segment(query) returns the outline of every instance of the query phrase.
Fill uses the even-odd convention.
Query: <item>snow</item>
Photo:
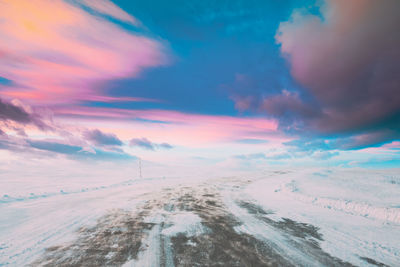
[[[197,215],[190,212],[179,212],[168,218],[169,219],[166,223],[171,225],[170,227],[163,229],[162,234],[169,236],[175,236],[181,233],[185,234],[187,236],[194,236],[199,235],[205,232],[205,230],[201,223],[201,218]]]
[[[0,265],[22,266],[33,261],[42,254],[45,248],[65,242],[73,239],[77,230],[82,226],[89,226],[94,224],[101,216],[114,209],[133,210],[142,201],[140,196],[149,192],[155,192],[171,184],[178,184],[183,180],[179,178],[149,178],[126,180],[122,178],[120,180],[103,178],[83,180],[71,177],[67,180],[58,180],[47,183],[49,179],[36,180],[33,188],[31,181],[18,182],[19,186],[14,189],[5,181],[10,192],[6,194],[13,200],[0,202]],[[6,187],[1,180],[0,188],[3,192]],[[27,198],[31,193],[42,197]],[[39,185],[43,181],[43,188]],[[59,192],[61,187],[64,193]],[[87,187],[89,190],[80,190]]]
[[[157,214],[149,218],[147,218],[146,222],[152,223],[156,224],[152,228],[148,234],[148,237],[144,239],[139,253],[138,254],[137,259],[131,260],[124,264],[125,267],[132,266],[142,266],[155,267],[160,266],[160,247],[161,247],[160,243],[159,234],[161,230],[160,227],[160,223],[163,219],[162,214]]]
[[[400,173],[399,169],[376,170],[331,168],[331,169],[282,170],[278,172],[272,170],[216,180],[212,178],[177,177],[173,178],[158,177],[138,179],[133,179],[126,176],[111,176],[71,177],[15,177],[2,176],[0,180],[0,266],[22,266],[32,262],[43,253],[45,248],[72,240],[81,226],[91,226],[101,216],[114,209],[133,210],[143,202],[143,194],[156,193],[166,187],[192,186],[210,179],[209,185],[220,190],[229,211],[245,223],[236,227],[237,231],[254,235],[258,238],[276,244],[282,254],[295,259],[307,265],[310,260],[292,249],[290,243],[273,229],[259,223],[254,217],[248,214],[236,204],[238,199],[254,202],[266,209],[274,211],[269,217],[275,220],[286,218],[316,226],[322,235],[321,248],[329,254],[359,266],[369,266],[361,257],[368,257],[391,266],[400,266]],[[193,212],[176,210],[169,211],[167,216],[160,210],[145,220],[156,223],[146,237],[137,259],[132,259],[123,266],[157,266],[157,259],[153,258],[160,246],[160,234],[165,237],[164,242],[169,242],[169,238],[182,233],[188,236],[200,235],[208,230],[201,223],[201,218]],[[251,181],[246,185],[236,185],[237,181]],[[165,256],[172,262],[173,252],[168,252]],[[158,225],[162,220],[164,224],[162,230]],[[231,181],[233,187],[226,186]]]
[[[298,265],[305,266],[313,266],[313,259],[306,257],[300,253],[296,247],[295,248],[296,244],[294,244],[287,239],[270,226],[263,224],[261,225],[259,220],[257,220],[238,207],[233,203],[230,204],[230,209],[233,213],[240,218],[243,223],[239,226],[235,227],[235,230],[240,233],[245,233],[251,235],[255,235],[259,239],[270,244],[273,243],[274,248],[283,256],[286,258],[290,258],[292,262],[296,262]]]
[[[188,212],[175,212],[171,213],[166,211],[158,210],[156,213],[148,217],[145,221],[149,223],[154,223],[154,225],[146,238],[144,238],[140,251],[136,259],[132,259],[123,265],[124,267],[135,266],[139,266],[156,267],[160,266],[160,256],[161,252],[159,248],[164,247],[163,253],[165,257],[165,262],[166,266],[174,266],[173,261],[173,255],[171,249],[170,237],[180,234],[184,234],[187,236],[194,236],[203,233],[204,229],[201,223],[201,218],[195,214]],[[166,228],[161,229],[161,222],[163,222],[167,225]],[[165,245],[161,246],[162,241]]]
[[[329,197],[323,197],[311,195],[305,192],[309,190],[300,190],[295,180],[292,180],[291,182],[281,185],[276,189],[274,193],[279,192],[286,195],[296,201],[300,201],[306,203],[319,206],[330,209],[342,211],[350,214],[373,218],[389,222],[400,223],[400,209],[396,207],[374,206],[366,202],[370,202],[370,199],[366,200],[363,202],[359,202],[352,200],[348,197],[337,198]],[[314,188],[315,192],[321,192]]]
[[[400,240],[400,188],[399,184],[390,181],[397,181],[399,176],[398,170],[386,170],[376,171],[357,169],[329,169],[327,170],[298,170],[284,174],[276,174],[265,177],[247,187],[245,191],[247,198],[254,200],[267,210],[272,210],[276,213],[272,217],[278,220],[283,217],[302,222],[308,223],[319,227],[324,239],[321,246],[328,253],[357,265],[365,266],[366,262],[361,260],[360,257],[368,257],[391,266],[400,266],[400,248],[398,240]]]

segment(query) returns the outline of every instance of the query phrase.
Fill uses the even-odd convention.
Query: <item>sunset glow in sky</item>
[[[400,164],[400,18],[400,0],[384,0],[262,1],[257,0],[203,1],[43,0],[0,0],[0,171],[7,171],[20,164],[29,166],[67,164],[77,162],[91,164],[135,162],[138,157],[159,166],[183,165],[241,169],[285,165],[319,165],[353,167],[394,167]]]

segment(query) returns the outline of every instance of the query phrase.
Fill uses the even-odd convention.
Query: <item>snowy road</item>
[[[316,203],[310,203],[281,189],[285,185],[293,183],[291,174],[284,172],[272,172],[255,178],[233,177],[191,180],[179,179],[150,179],[134,180],[76,191],[64,192],[41,197],[11,199],[1,202],[0,265],[11,266],[29,265],[34,266],[400,266],[400,227],[395,220],[397,211],[394,207],[394,215],[383,220],[379,218],[369,218],[352,210],[327,208]],[[302,194],[300,186],[294,193]]]

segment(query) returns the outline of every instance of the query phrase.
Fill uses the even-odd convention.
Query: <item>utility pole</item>
[[[142,173],[141,162],[141,158],[139,158],[139,174],[140,180],[142,177]]]

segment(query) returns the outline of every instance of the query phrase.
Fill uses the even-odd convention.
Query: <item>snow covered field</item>
[[[137,179],[99,177],[60,179],[42,178],[33,182],[23,178],[8,180],[3,176],[0,181],[0,266],[49,265],[86,265],[155,266],[193,266],[194,264],[224,266],[266,266],[273,264],[284,266],[400,266],[400,181],[400,171],[395,169],[378,171],[358,169],[308,169],[304,170],[274,170],[250,174],[215,178],[168,178],[160,177]]]
[[[321,247],[330,254],[360,266],[366,265],[362,258],[367,257],[390,266],[400,266],[400,170],[384,170],[378,171],[355,169],[337,170],[315,170],[299,171],[283,173],[278,177],[274,176],[254,182],[244,190],[248,196],[264,207],[274,211],[276,218],[286,217],[293,220],[311,224],[320,228],[320,232],[324,238]]]

